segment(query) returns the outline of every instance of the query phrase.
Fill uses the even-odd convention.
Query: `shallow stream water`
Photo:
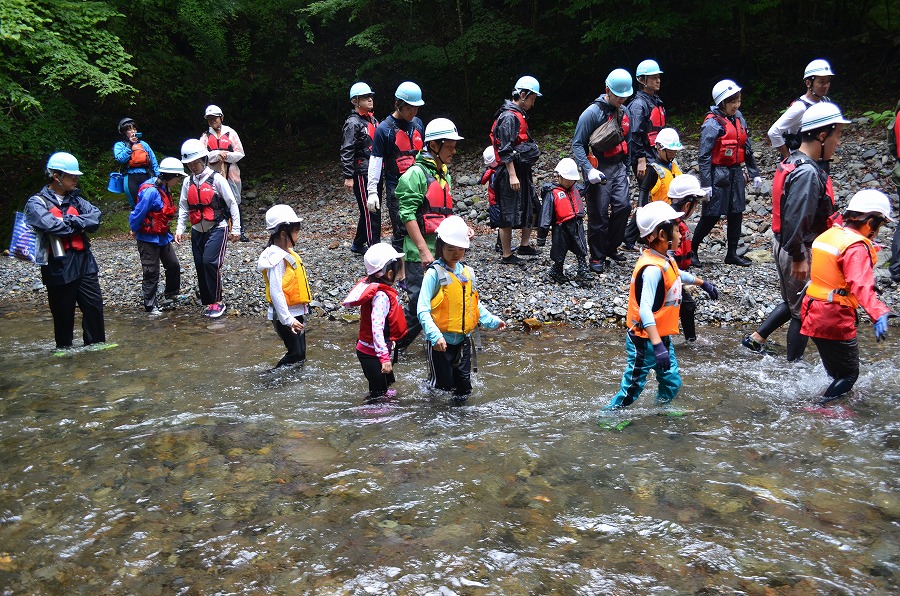
[[[357,325],[314,319],[309,327],[308,366],[278,375],[265,372],[284,351],[268,323],[252,319],[202,320],[194,315],[169,313],[157,320],[121,314],[107,316],[108,336],[119,348],[53,357],[50,314],[0,311],[0,584],[5,593],[222,594],[678,594],[684,593],[815,594],[896,593],[900,587],[900,387],[899,329],[884,343],[874,344],[868,323],[861,331],[862,374],[853,396],[828,416],[803,410],[827,382],[812,345],[805,362],[790,367],[779,357],[750,355],[737,346],[740,333],[705,329],[696,345],[676,347],[685,384],[672,412],[654,405],[652,380],[635,406],[599,427],[596,414],[617,388],[625,359],[622,332],[549,328],[540,333],[486,332],[473,397],[462,407],[424,389],[425,366],[420,352],[405,357],[397,367],[399,397],[389,404],[364,405],[364,380],[353,350]]]

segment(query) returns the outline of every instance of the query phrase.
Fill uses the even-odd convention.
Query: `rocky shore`
[[[229,316],[265,316],[263,281],[256,269],[256,260],[267,241],[262,216],[270,205],[281,202],[291,204],[304,219],[298,250],[306,264],[315,297],[313,310],[316,316],[338,318],[345,312],[339,303],[364,271],[361,258],[348,250],[358,214],[354,200],[343,189],[335,164],[321,163],[292,178],[267,175],[245,181],[244,211],[250,243],[230,243],[224,268],[224,294]],[[563,323],[574,327],[621,326],[626,310],[629,278],[638,253],[630,251],[627,262],[613,265],[589,282],[557,284],[549,280],[549,242],[538,257],[529,258],[526,267],[502,265],[494,248],[496,233],[486,227],[486,191],[478,182],[483,171],[480,155],[482,147],[466,140],[451,167],[457,211],[476,227],[477,235],[466,261],[474,266],[483,303],[511,325],[520,327],[525,319]],[[757,138],[754,153],[766,184],[758,193],[749,188],[740,252],[754,262],[749,268],[724,265],[724,225],[716,226],[699,253],[705,264],[698,272],[718,286],[721,299],[710,302],[702,292],[694,293],[698,301],[697,318],[699,325],[755,325],[781,300],[770,250],[771,182],[778,154]],[[893,164],[888,156],[884,132],[858,120],[847,128],[831,172],[840,209],[855,191],[870,186],[891,194],[896,210],[897,192],[889,178]],[[92,247],[101,270],[101,281],[107,310],[141,312],[140,290],[141,270],[134,241],[121,237],[93,239]],[[38,268],[9,258],[0,260],[0,298],[7,304],[47,306]],[[896,311],[900,306],[900,297],[886,270],[893,224],[883,229],[879,240],[884,246],[875,275],[883,291],[881,298]],[[535,183],[549,181],[558,158],[568,156],[568,144],[549,137],[537,140],[542,147],[560,147],[559,151],[546,149],[535,169]],[[196,278],[188,243],[177,249],[184,271],[181,291],[192,296]],[[685,172],[697,173],[696,143],[683,139],[686,148],[677,159]],[[179,311],[200,314],[199,302],[193,300],[176,306]],[[383,238],[388,239],[390,228],[386,211],[383,215]],[[574,274],[574,259],[570,254],[566,264],[567,273]]]

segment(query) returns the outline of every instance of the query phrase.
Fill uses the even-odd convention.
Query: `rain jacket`
[[[228,181],[233,183],[240,184],[241,182],[240,170],[237,164],[245,155],[241,141],[236,131],[232,128],[222,124],[218,138],[211,126],[199,139],[207,148],[213,151],[227,150],[228,154],[225,158],[225,176]],[[219,171],[220,159],[218,155],[209,157],[209,164],[214,171]],[[230,150],[226,149],[210,149],[210,143],[214,146],[225,145],[226,142],[225,135],[231,146]]]
[[[643,91],[638,91],[636,95],[627,108],[631,125],[631,142],[629,147],[632,163],[642,157],[649,160],[658,158],[655,146],[655,133],[665,127],[665,110],[662,99],[657,95],[651,95]],[[662,112],[662,126],[655,126],[651,121],[650,116],[653,109],[658,107]],[[653,138],[649,138],[651,133]]]
[[[417,155],[415,164],[421,167],[411,167],[400,177],[395,193],[399,203],[399,213],[401,221],[405,224],[411,221],[421,221],[421,216],[424,212],[424,204],[428,183],[425,172],[444,183],[449,191],[452,187],[452,180],[447,166],[443,164],[443,170],[439,172],[434,158],[429,151],[423,150]],[[418,249],[410,237],[406,236],[404,240],[405,261],[410,262],[421,262],[421,257]],[[429,248],[433,253],[436,234],[422,234]]]
[[[355,109],[347,118],[343,127],[343,138],[340,150],[342,175],[345,179],[353,178],[357,175],[367,175],[373,140],[378,121],[372,114],[362,115]]]
[[[141,173],[147,173],[155,176],[159,176],[159,166],[155,154],[147,143],[143,140],[139,141],[147,153],[150,161],[150,168],[142,167],[126,167],[132,155],[131,143],[127,141],[120,141],[115,143],[113,149],[114,159],[122,165],[122,170],[124,174]]]
[[[722,216],[731,213],[743,213],[746,206],[746,184],[741,164],[730,166],[716,166],[712,164],[711,157],[718,139],[725,134],[725,130],[720,122],[715,118],[708,118],[702,123],[698,155],[700,186],[712,188],[712,197],[702,205],[702,216]],[[734,117],[729,117],[716,107],[712,105],[710,113],[733,121],[739,119],[748,134],[744,148],[744,161],[751,179],[760,175],[753,156],[749,128],[739,109]]]
[[[588,157],[588,153],[590,149],[590,137],[594,130],[609,119],[617,110],[608,103],[605,94],[597,98],[584,111],[577,122],[571,146],[574,159],[586,178],[588,173],[593,167]],[[621,163],[626,167],[630,167],[630,153],[620,153],[608,159],[602,155],[594,156],[598,163],[597,168],[609,177],[612,171]],[[630,126],[625,139],[626,143],[630,144],[632,137]]]
[[[793,151],[786,161],[793,162],[803,161],[785,179],[783,196],[780,211],[781,224],[780,231],[776,236],[782,248],[790,254],[793,262],[806,261],[812,244],[816,237],[827,230],[829,226],[829,219],[834,209],[831,199],[826,193],[827,174],[811,158],[800,151]]]
[[[499,164],[496,168],[493,185],[496,201],[503,205],[515,204],[515,212],[507,217],[515,223],[520,223],[533,211],[531,207],[537,202],[537,194],[533,179],[532,166],[540,156],[540,151],[528,132],[527,113],[511,100],[506,100],[495,114],[495,123],[491,132],[492,140]],[[510,186],[509,175],[506,164],[513,162],[515,172],[521,186],[519,191],[513,191]],[[521,125],[524,120],[525,126],[523,131]]]

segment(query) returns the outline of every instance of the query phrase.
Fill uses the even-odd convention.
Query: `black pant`
[[[740,241],[743,213],[729,213],[727,216],[727,229],[726,234],[728,251],[735,251]],[[703,241],[719,220],[719,216],[703,216],[700,219],[693,233],[692,245],[694,253],[699,254],[698,249]]]
[[[561,264],[565,261],[566,254],[571,251],[579,260],[585,258],[587,253],[586,239],[582,217],[576,217],[562,223],[554,225],[552,229],[552,244],[550,252],[550,257],[553,262]]]
[[[370,212],[367,207],[366,174],[356,174],[353,179],[353,191],[360,212],[357,227],[352,246],[356,251],[362,251],[380,241],[381,231],[381,211]]]
[[[75,305],[82,311],[83,340],[85,345],[106,341],[103,313],[103,302],[98,273],[91,273],[67,284],[47,286],[48,301],[54,324],[54,333],[57,348],[68,348],[72,346],[74,331]]]
[[[273,325],[277,334],[282,340],[288,352],[280,359],[275,368],[289,365],[305,361],[306,357],[306,334],[305,330],[295,334],[290,327],[283,325],[277,319],[273,319]],[[296,318],[301,322],[305,321],[303,316]]]
[[[123,183],[124,183],[126,198],[128,201],[131,208],[133,209],[136,203],[140,186],[152,176],[152,174],[145,172],[139,172],[126,174],[125,173]]]
[[[411,345],[420,332],[422,328],[417,316],[417,305],[424,275],[421,262],[409,261],[405,263],[405,272],[406,274],[405,283],[407,291],[408,300],[405,311],[405,316],[408,328],[407,333],[402,339],[397,342],[398,348],[402,350]]]
[[[205,232],[200,232],[195,229],[191,230],[191,243],[200,296],[202,304],[207,305],[220,302],[222,298],[222,290],[221,269],[227,246],[226,227],[217,227]]]
[[[471,342],[467,337],[462,343],[455,345],[447,344],[445,352],[436,351],[429,342],[426,348],[426,356],[429,363],[429,382],[432,387],[447,391],[451,391],[458,396],[466,396],[470,394],[472,389],[471,380]]]
[[[377,399],[383,397],[386,393],[389,387],[396,381],[393,372],[385,374],[381,371],[382,364],[378,357],[369,355],[357,350],[356,353],[365,376],[368,382],[369,393],[368,400]]]
[[[897,225],[893,237],[891,247],[891,257],[889,267],[892,280],[896,282],[900,282],[900,225]]]
[[[405,225],[401,220],[399,213],[399,201],[396,196],[395,189],[386,189],[386,201],[392,229],[392,246],[396,251],[403,252],[404,237],[408,234]]]
[[[859,374],[859,360],[858,341],[855,337],[849,340],[832,340],[813,337],[813,341],[818,349],[824,367],[827,373],[833,380],[823,395],[823,401],[830,401],[850,391],[858,378]]]
[[[166,283],[164,292],[166,296],[177,295],[180,291],[180,264],[171,242],[165,245],[161,245],[137,240],[137,245],[142,267],[143,275],[142,285],[143,303],[146,311],[152,311],[157,305],[157,292],[160,273],[160,262],[165,269]]]
[[[616,169],[609,171],[607,184],[588,184],[585,199],[588,220],[587,239],[591,261],[602,261],[616,252],[624,237],[631,206],[629,196],[629,182],[626,168],[620,164]]]
[[[696,303],[691,293],[683,288],[682,297],[682,302],[679,315],[684,337],[688,341],[693,341],[697,339],[695,319]]]

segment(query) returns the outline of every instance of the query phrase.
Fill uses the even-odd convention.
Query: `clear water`
[[[0,559],[0,583],[5,593],[222,594],[678,594],[682,593],[815,594],[896,593],[900,587],[900,500],[897,477],[900,441],[898,332],[885,343],[873,343],[868,324],[862,334],[863,371],[854,397],[831,418],[802,408],[827,383],[813,348],[805,363],[788,367],[782,358],[751,356],[737,347],[738,331],[703,330],[697,345],[676,347],[685,383],[676,405],[685,415],[668,415],[653,404],[652,381],[620,431],[598,427],[597,412],[616,389],[624,364],[623,333],[555,328],[536,334],[486,332],[475,391],[467,406],[457,407],[420,387],[426,371],[420,353],[408,357],[397,367],[399,398],[391,404],[363,406],[364,380],[353,351],[356,325],[315,319],[310,326],[308,367],[280,375],[266,374],[283,349],[266,321],[247,319],[212,322],[182,313],[153,320],[119,314],[106,319],[113,350],[53,357],[49,314],[16,312],[0,310]]]

